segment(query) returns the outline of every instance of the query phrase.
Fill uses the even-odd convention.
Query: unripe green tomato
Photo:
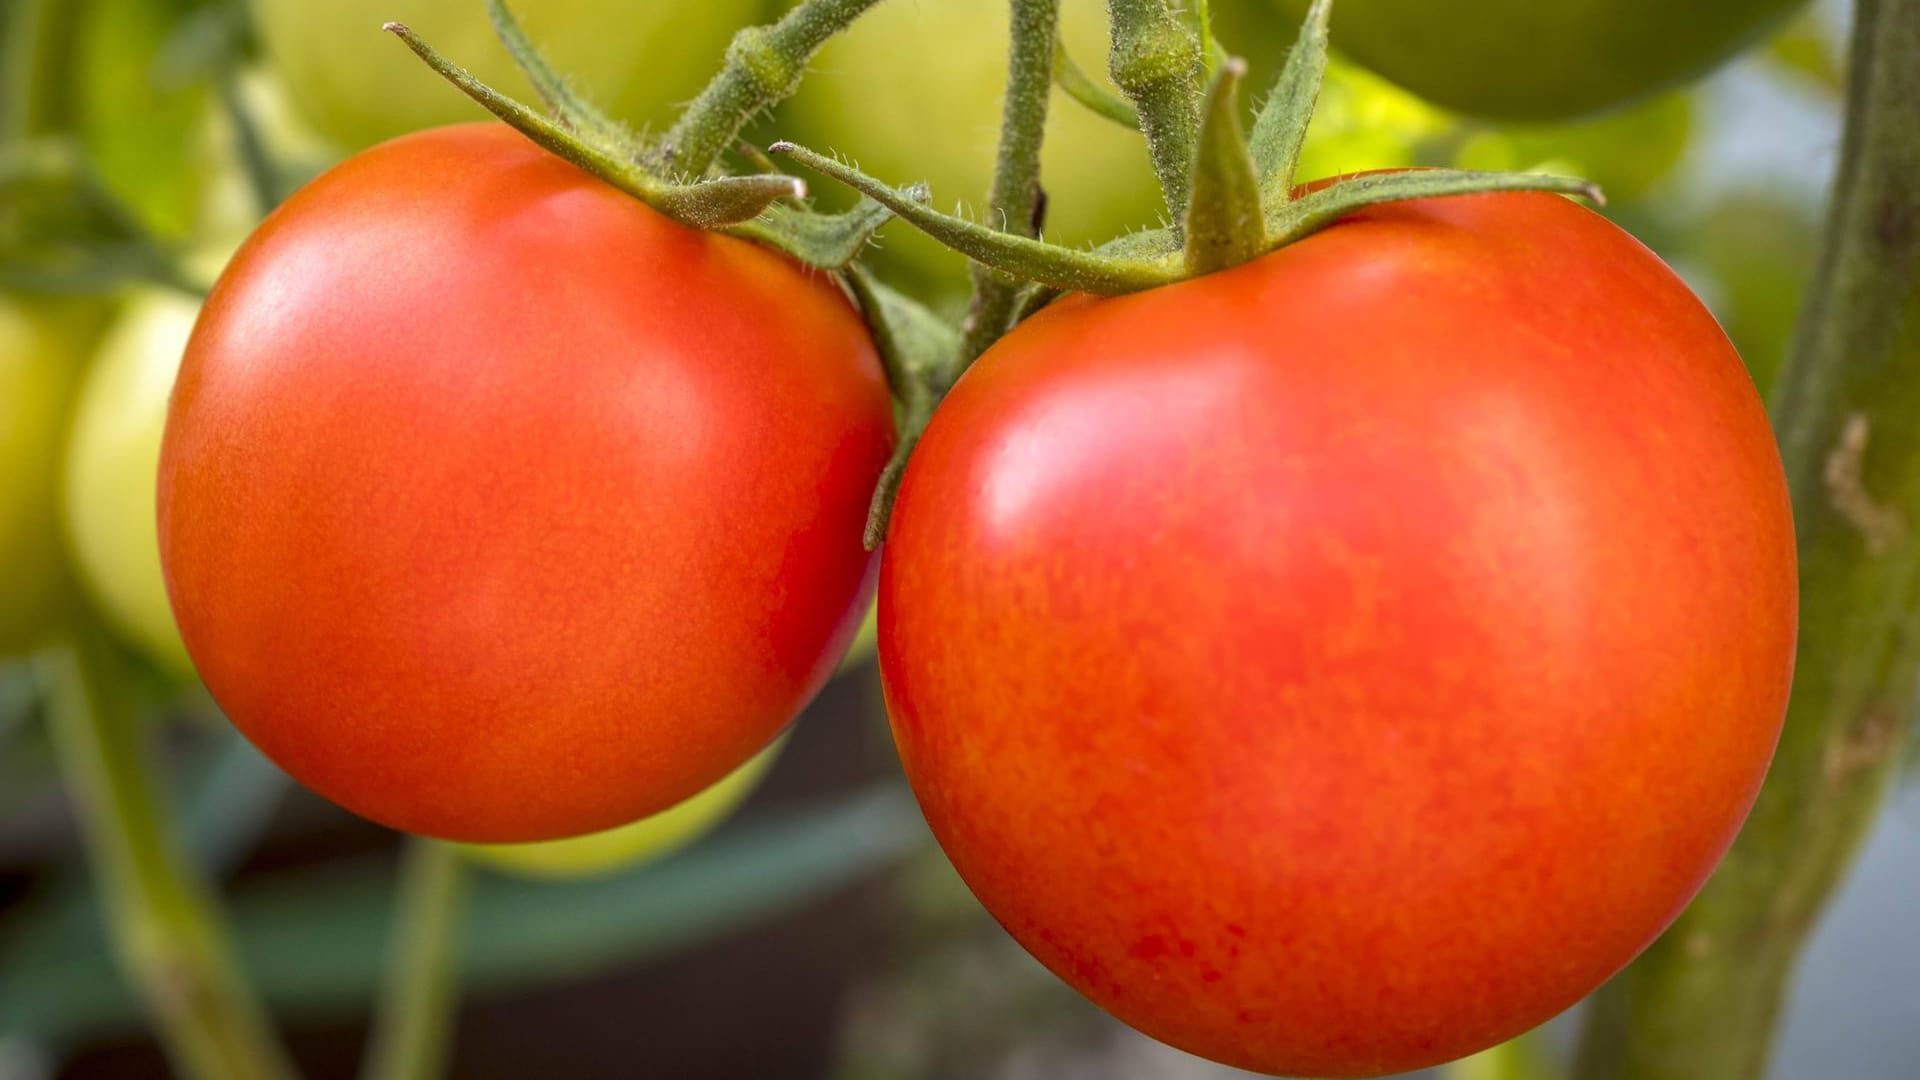
[[[518,844],[459,844],[464,855],[493,869],[535,878],[573,878],[598,876],[631,869],[679,851],[717,828],[752,794],[786,743],[783,736],[712,786],[667,810],[622,826],[566,839]]]
[[[1421,147],[1459,130],[1458,118],[1405,92],[1364,69],[1336,58],[1331,58],[1297,167],[1296,179],[1302,182],[1372,170],[1406,168],[1425,164],[1420,155]]]
[[[19,655],[36,644],[58,616],[65,597],[57,505],[59,456],[98,312],[89,303],[52,303],[0,295],[0,656]]]
[[[869,605],[867,612],[857,631],[854,639],[843,656],[836,670],[837,675],[866,664],[875,655],[877,644],[877,605]]]
[[[433,47],[499,91],[533,104],[538,98],[494,34],[482,0],[248,0],[264,48],[302,108],[321,132],[345,149],[356,150],[408,131],[483,118],[480,108],[430,69],[399,42],[380,31],[385,21],[405,23]],[[759,0],[512,0],[511,7],[529,37],[558,71],[607,113],[635,127],[659,127],[717,71],[732,33],[761,16]]]
[[[1464,168],[1497,171],[1527,170],[1582,177],[1599,184],[1611,201],[1627,201],[1646,194],[1673,172],[1684,158],[1692,134],[1693,101],[1685,94],[1669,94],[1617,113],[1592,120],[1560,125],[1510,125],[1478,131],[1464,141],[1456,154],[1455,164]]]
[[[1333,47],[1427,100],[1472,115],[1501,120],[1565,120],[1624,105],[1699,76],[1756,40],[1803,4],[1805,0],[1343,0],[1334,7],[1330,30]],[[1298,25],[1312,0],[1277,0],[1279,9]]]
[[[71,554],[89,597],[114,628],[171,672],[186,673],[193,670],[174,623],[161,575],[156,524],[158,459],[169,395],[200,305],[175,292],[150,290],[132,296],[103,339],[79,394],[64,469],[64,518]]]

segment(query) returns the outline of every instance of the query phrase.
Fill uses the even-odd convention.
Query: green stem
[[[805,186],[795,178],[776,175],[723,176],[690,184],[665,183],[619,154],[619,149],[584,140],[560,122],[502,94],[438,52],[404,24],[389,22],[383,26],[447,81],[540,146],[681,223],[697,229],[718,229],[754,220],[780,199],[805,197]]]
[[[274,162],[250,107],[244,99],[235,68],[228,64],[217,74],[217,88],[225,112],[233,129],[232,134],[241,164],[260,213],[265,214],[272,211],[285,196],[280,171]]]
[[[1847,125],[1822,256],[1773,408],[1796,515],[1802,609],[1796,677],[1782,739],[1766,784],[1739,839],[1704,891],[1662,939],[1597,996],[1578,1062],[1582,1080],[1761,1077],[1801,948],[1872,824],[1910,734],[1920,669],[1920,468],[1920,281],[1920,66],[1920,0],[1860,0],[1857,9]]]
[[[1090,111],[1123,127],[1136,131],[1140,129],[1139,116],[1131,103],[1111,93],[1083,71],[1072,58],[1063,44],[1056,42],[1054,73],[1056,83],[1070,98]]]
[[[1041,234],[1042,187],[1040,182],[1041,152],[1051,88],[1056,48],[1059,0],[1011,0],[1009,69],[1004,98],[997,162],[989,196],[989,223],[1000,230],[1032,238]],[[979,263],[969,265],[973,285],[970,309],[964,327],[961,363],[969,363],[1003,335],[1009,326],[1020,284]]]
[[[701,91],[658,146],[661,167],[669,173],[691,178],[700,178],[753,118],[786,98],[797,88],[808,61],[823,44],[880,0],[805,0],[773,25],[743,28],[730,43],[721,72]]]
[[[1135,105],[1155,171],[1161,183],[1169,215],[1176,229],[1185,217],[1196,144],[1203,58],[1199,39],[1165,0],[1108,0],[1113,30],[1109,67],[1114,82]]]
[[[49,720],[80,811],[89,859],[102,891],[106,915],[123,969],[138,988],[174,1068],[183,1075],[214,1080],[266,1080],[294,1075],[291,1063],[273,1036],[266,1013],[244,983],[214,898],[195,873],[177,838],[162,826],[167,820],[145,761],[137,711],[126,694],[123,662],[97,633],[85,629],[37,659],[48,691]]]
[[[458,944],[466,881],[466,867],[453,845],[415,836],[408,841],[402,872],[399,903],[388,953],[390,959],[369,1054],[361,1075],[367,1080],[424,1080],[444,1074],[458,1000]]]

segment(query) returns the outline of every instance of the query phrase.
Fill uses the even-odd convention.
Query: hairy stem
[[[409,838],[400,882],[400,895],[388,954],[390,958],[370,1050],[361,1075],[367,1080],[428,1080],[444,1074],[458,1000],[457,948],[466,881],[466,868],[454,846],[425,838]]]
[[[1041,233],[1042,190],[1040,181],[1041,155],[1056,53],[1059,0],[1011,0],[1010,56],[996,166],[989,196],[989,224],[1004,231],[1036,239]],[[964,330],[961,361],[968,364],[1007,331],[1020,284],[981,264],[971,263],[972,299]]]
[[[741,30],[728,47],[723,68],[689,106],[658,146],[659,165],[669,174],[700,178],[753,117],[788,97],[797,87],[808,61],[821,46],[880,0],[804,0],[775,23]]]
[[[41,654],[37,662],[48,691],[49,715],[57,748],[79,807],[88,857],[100,887],[105,914],[121,964],[139,992],[174,1069],[183,1076],[214,1080],[269,1080],[293,1075],[292,1065],[273,1035],[266,1013],[243,980],[215,902],[176,837],[165,828],[167,818],[140,744],[140,717],[126,694],[123,661],[97,632],[88,627]]]
[[[1796,678],[1782,740],[1766,784],[1740,838],[1701,895],[1660,941],[1598,995],[1577,1064],[1582,1080],[1761,1077],[1801,948],[1875,818],[1910,731],[1920,667],[1920,532],[1920,406],[1920,185],[1920,1],[1860,0],[1857,8],[1847,126],[1822,255],[1773,409],[1796,514],[1802,608]]]
[[[1165,0],[1108,0],[1113,30],[1109,67],[1114,82],[1135,106],[1155,171],[1162,186],[1170,219],[1177,229],[1185,217],[1196,145],[1203,59],[1198,37]]]

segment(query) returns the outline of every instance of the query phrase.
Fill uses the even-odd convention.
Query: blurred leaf
[[[181,278],[169,254],[105,187],[70,140],[50,137],[15,143],[0,149],[0,286],[27,291],[107,291],[134,279],[193,288]]]
[[[16,736],[33,714],[37,706],[38,696],[31,665],[23,659],[17,658],[0,659],[0,744],[4,744]]]
[[[82,7],[76,80],[76,130],[101,181],[149,229],[167,237],[184,237],[190,232],[206,167],[197,135],[206,116],[211,87],[210,44],[225,49],[208,23],[207,4],[190,0],[88,0]]]
[[[187,849],[205,874],[220,879],[254,849],[269,823],[273,808],[291,781],[235,729],[223,722],[211,734],[212,746],[201,757],[201,766],[182,789],[192,793],[183,800],[179,818]]]
[[[1686,155],[1693,129],[1693,106],[1689,94],[1667,94],[1629,109],[1588,121],[1547,125],[1498,125],[1474,124],[1454,155],[1453,164],[1461,168],[1494,171],[1535,171],[1579,177],[1599,184],[1613,203],[1642,197],[1673,173]]]
[[[814,808],[784,812],[778,818],[725,831],[689,851],[626,875],[560,886],[486,874],[473,881],[460,951],[467,987],[480,991],[574,978],[695,946],[807,902],[922,845],[928,836],[905,788],[889,782]],[[391,865],[364,861],[286,873],[230,896],[228,906],[246,966],[274,1008],[303,1013],[360,1011],[380,976],[393,895]],[[58,1044],[98,1031],[130,1029],[140,1023],[138,1008],[122,984],[96,927],[84,932],[15,937],[0,979],[0,1039],[17,1034]]]

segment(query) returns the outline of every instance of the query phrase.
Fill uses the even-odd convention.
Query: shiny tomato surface
[[[1597,214],[1555,196],[1517,193],[1404,203],[1362,212],[1307,240],[1232,270],[1121,299],[1068,298],[1018,328],[972,367],[941,408],[907,469],[884,554],[879,649],[900,756],[938,839],[980,900],[1044,964],[1119,1018],[1175,1046],[1238,1066],[1286,1075],[1366,1076],[1413,1069],[1483,1049],[1561,1012],[1629,961],[1684,907],[1729,844],[1755,796],[1777,739],[1791,677],[1797,606],[1794,538],[1786,488],[1764,409],[1740,360],[1709,313],[1659,259]]]
[[[716,782],[764,747],[824,682],[860,623],[873,578],[860,541],[868,499],[893,440],[889,393],[860,316],[829,278],[741,240],[687,230],[494,123],[439,129],[391,141],[347,161],[294,196],[246,243],[211,295],[189,345],[171,406],[160,466],[160,538],[167,585],[185,643],[208,686],[239,728],[296,778],[354,811],[397,828],[466,841],[533,841],[602,830],[671,806]]]

